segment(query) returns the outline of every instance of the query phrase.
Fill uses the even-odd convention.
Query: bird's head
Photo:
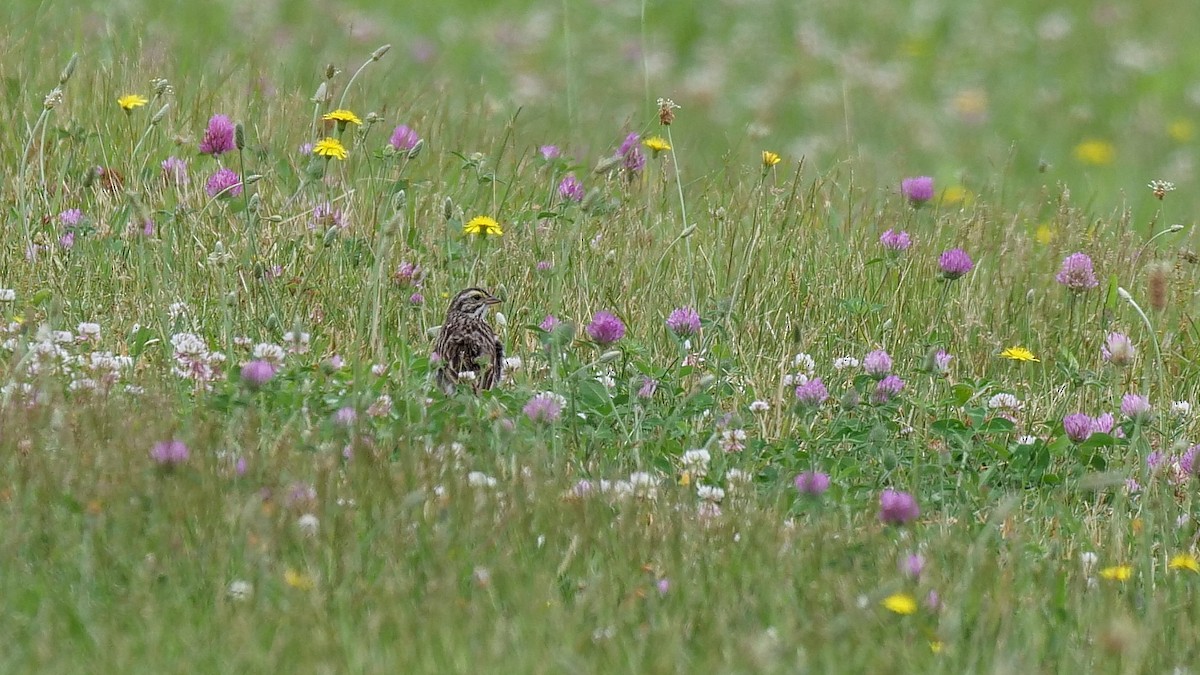
[[[473,287],[459,292],[452,300],[449,309],[449,314],[460,313],[470,315],[478,318],[483,316],[491,305],[498,304],[502,301],[484,289]]]

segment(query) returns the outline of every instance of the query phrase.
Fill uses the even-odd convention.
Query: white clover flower
[[[504,359],[503,364],[503,371],[513,371],[521,369],[523,366],[523,359],[519,356],[512,356]]]
[[[810,377],[815,373],[816,364],[812,356],[803,352],[795,355],[793,359],[793,367],[801,370]]]
[[[999,393],[992,396],[989,400],[988,405],[990,409],[997,409],[1017,411],[1021,409],[1022,405],[1015,395],[1007,393]]]
[[[697,495],[699,499],[709,502],[718,503],[724,499],[725,495],[725,491],[719,487],[707,485],[697,485]]]
[[[1021,445],[1027,446],[1036,444],[1038,440],[1037,436],[1031,435],[1023,435],[1018,438],[1017,443]]]
[[[746,433],[744,429],[738,428],[727,428],[722,430],[719,442],[723,450],[728,453],[740,452],[745,449]]]
[[[1084,552],[1079,555],[1079,561],[1085,573],[1087,573],[1098,563],[1098,556],[1096,553],[1088,551],[1089,552]]]
[[[381,394],[367,409],[367,415],[374,417],[382,417],[387,415],[392,411],[393,405],[393,399],[387,394]]]
[[[315,537],[319,529],[319,521],[318,517],[311,513],[307,513],[300,516],[297,521],[297,526],[301,533],[308,537]]]
[[[742,470],[734,468],[726,470],[724,478],[727,484],[731,487],[738,484],[745,484],[750,482],[752,478],[750,474]]]
[[[849,368],[857,368],[860,364],[860,360],[852,356],[843,356],[835,359],[833,363],[833,368],[838,371]]]
[[[697,474],[703,475],[707,470],[711,457],[710,453],[705,448],[699,448],[686,451],[681,458],[682,463],[685,469]]]
[[[277,367],[282,365],[286,356],[286,352],[283,347],[272,343],[260,343],[255,345],[252,350],[252,355],[255,360],[263,360]]]
[[[11,289],[4,288],[0,288],[0,302],[10,302],[15,301],[16,294],[15,290]]]
[[[370,370],[372,374],[377,377],[383,376],[387,371],[388,366],[385,364],[373,364]]]
[[[187,313],[191,310],[186,303],[180,302],[172,303],[168,308],[168,315],[171,320],[174,320]]]
[[[498,480],[480,471],[473,471],[468,473],[467,478],[468,484],[473,487],[485,487],[490,488],[496,486]]]
[[[703,520],[709,520],[714,519],[720,516],[722,512],[719,505],[714,502],[705,500],[697,504],[697,516]]]
[[[73,334],[69,331],[53,331],[51,334],[51,338],[54,343],[61,344],[73,343],[75,339]]]
[[[630,475],[629,482],[633,494],[639,498],[646,499],[655,499],[657,495],[657,488],[658,480],[653,476],[646,472],[635,472]]]
[[[749,410],[756,413],[766,412],[770,408],[770,404],[766,401],[762,400],[756,400],[749,404]]]
[[[1178,401],[1174,401],[1171,405],[1171,412],[1180,417],[1185,417],[1189,416],[1191,408],[1191,403],[1183,399]]]
[[[235,580],[229,584],[227,592],[230,599],[237,601],[245,601],[252,597],[253,593],[253,587],[251,583],[243,580]]]
[[[101,327],[98,323],[86,322],[81,322],[77,327],[77,331],[80,340],[96,340],[100,338]]]

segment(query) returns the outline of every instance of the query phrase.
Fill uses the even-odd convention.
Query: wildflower
[[[560,157],[561,153],[560,149],[555,145],[550,144],[546,145],[539,146],[539,152],[545,161],[551,161]]]
[[[1060,270],[1056,276],[1056,280],[1073,292],[1083,292],[1099,285],[1093,270],[1093,263],[1089,256],[1081,252],[1077,252],[1066,257],[1063,261]]]
[[[401,124],[395,128],[390,137],[388,142],[391,147],[397,151],[404,152],[411,152],[421,140],[418,134],[408,126]]]
[[[809,353],[799,352],[793,358],[793,366],[803,371],[804,375],[811,377],[815,372],[816,365],[815,360]]]
[[[392,277],[393,281],[400,286],[406,286],[411,284],[420,286],[422,274],[422,269],[415,263],[404,260],[398,265]]]
[[[701,327],[701,321],[698,312],[690,306],[686,306],[675,309],[671,312],[666,320],[667,327],[678,336],[686,336],[698,333]]]
[[[887,229],[880,237],[879,241],[883,246],[891,251],[900,252],[906,251],[912,244],[911,239],[908,233],[904,231],[898,231],[891,229]]]
[[[562,410],[566,403],[565,399],[561,396],[552,392],[541,392],[529,400],[523,409],[524,414],[533,422],[550,423],[556,421],[560,416]]]
[[[944,373],[948,371],[950,362],[954,357],[946,352],[945,350],[938,350],[934,355],[933,359],[934,365],[934,370],[939,373]]]
[[[621,159],[624,167],[628,172],[635,173],[640,171],[644,168],[645,162],[645,157],[638,146],[641,137],[636,133],[630,133],[622,143],[619,148],[616,156]]]
[[[540,329],[546,332],[553,332],[561,323],[559,319],[552,315],[547,315],[539,325]]]
[[[314,155],[341,160],[345,160],[349,154],[346,149],[338,139],[330,137],[326,137],[317,142],[314,146],[312,152]]]
[[[926,176],[915,177],[903,179],[901,185],[901,192],[913,205],[918,207],[932,199],[934,195],[934,187],[933,178]]]
[[[59,243],[62,248],[68,250],[72,248],[74,244],[75,236],[75,232],[67,232],[59,238]]]
[[[296,482],[290,485],[284,500],[285,506],[293,509],[304,510],[314,505],[318,497],[318,493],[314,487],[305,483]]]
[[[580,202],[585,197],[585,191],[581,182],[576,178],[574,174],[567,174],[561,181],[558,187],[558,194],[564,199],[569,201]]]
[[[670,150],[671,148],[670,144],[664,139],[658,136],[653,136],[643,141],[642,144],[647,148],[653,152],[655,156],[661,152]]]
[[[1195,555],[1188,553],[1180,553],[1172,557],[1169,562],[1168,567],[1174,570],[1185,570],[1193,572],[1200,573],[1200,562]]]
[[[727,453],[731,453],[740,452],[745,449],[745,443],[747,436],[745,431],[740,428],[726,428],[721,431],[719,443],[723,451]]]
[[[809,407],[815,407],[819,406],[828,399],[829,395],[827,389],[820,378],[814,378],[802,384],[795,389],[795,395],[800,404]]]
[[[237,601],[244,601],[249,599],[253,594],[253,586],[249,582],[242,580],[235,580],[229,584],[227,592],[230,599]]]
[[[240,177],[237,173],[228,168],[221,168],[207,179],[205,188],[208,195],[213,198],[237,197],[242,194],[243,188]]]
[[[537,263],[535,267],[537,271],[542,272],[547,272],[553,269],[553,262],[546,260],[542,260]]]
[[[481,215],[473,218],[464,225],[464,233],[468,235],[478,235],[482,237],[490,236],[503,236],[503,231],[501,225],[494,219],[488,216]]]
[[[1115,332],[1110,332],[1107,336],[1101,351],[1104,360],[1118,367],[1123,367],[1132,364],[1136,351],[1129,337],[1123,333]]]
[[[15,301],[16,295],[14,289],[0,288],[0,302],[11,302]]]
[[[215,114],[209,120],[202,139],[199,145],[199,153],[217,156],[226,152],[232,151],[236,148],[235,139],[235,126],[229,118],[222,114]]]
[[[705,449],[699,448],[687,451],[681,456],[681,462],[685,470],[698,477],[704,477],[707,473],[709,464],[711,460],[711,454]]]
[[[1180,417],[1186,417],[1190,414],[1191,406],[1190,402],[1183,400],[1172,402],[1171,407],[1172,413]]]
[[[902,379],[895,375],[888,375],[877,383],[876,388],[872,396],[873,400],[877,403],[887,403],[894,396],[900,393],[906,385]]]
[[[708,521],[719,517],[723,513],[717,503],[706,501],[701,501],[696,508],[697,515],[701,520]]]
[[[765,412],[770,409],[770,405],[767,401],[761,400],[756,400],[751,402],[748,407],[751,412],[760,413]]]
[[[1107,166],[1113,163],[1115,155],[1115,150],[1112,144],[1098,139],[1089,139],[1078,144],[1074,149],[1074,156],[1082,163],[1094,166]]]
[[[664,595],[667,594],[670,588],[670,581],[666,578],[661,578],[656,583],[656,588],[660,595]]]
[[[640,399],[649,399],[653,397],[656,392],[659,382],[655,379],[647,377],[643,377],[642,383],[636,394]]]
[[[309,537],[315,537],[319,529],[319,519],[313,514],[307,513],[300,516],[297,521],[297,527],[304,536]]]
[[[347,225],[345,217],[342,211],[336,208],[329,202],[323,202],[316,205],[312,212],[311,219],[308,225],[310,230],[325,230],[331,227],[335,227],[339,229],[344,229]]]
[[[387,394],[381,394],[368,408],[366,412],[369,416],[377,418],[381,417],[385,417],[390,414],[393,408],[393,399]]]
[[[297,571],[289,567],[284,573],[284,580],[286,585],[293,588],[306,591],[311,590],[315,587],[315,583],[312,577]]]
[[[150,456],[156,463],[165,468],[172,468],[186,462],[189,457],[189,450],[184,442],[176,440],[158,442],[153,446],[150,452]]]
[[[911,595],[903,593],[897,593],[884,598],[881,604],[885,608],[894,613],[901,615],[911,615],[915,613],[917,609],[917,605],[916,601]]]
[[[333,419],[334,423],[340,426],[351,426],[357,420],[357,414],[355,409],[351,406],[344,406],[335,412]]]
[[[874,350],[866,355],[862,361],[864,370],[868,374],[880,379],[889,374],[892,368],[893,364],[891,357],[883,350]]]
[[[624,336],[626,328],[622,321],[610,312],[600,311],[595,313],[591,322],[587,327],[587,331],[592,340],[602,345],[606,345],[616,342]]]
[[[1098,573],[1102,579],[1113,581],[1127,581],[1132,577],[1133,569],[1132,565],[1118,565],[1100,569]]]
[[[82,222],[83,217],[82,210],[75,208],[63,211],[59,216],[60,223],[67,228],[73,228],[77,226]]]
[[[779,154],[768,150],[763,150],[761,156],[764,169],[768,169],[775,166],[781,162],[781,158]]]
[[[275,367],[272,363],[265,360],[253,360],[242,366],[241,371],[242,380],[252,389],[258,389],[267,383],[275,375]]]
[[[1124,395],[1120,408],[1121,413],[1126,417],[1135,421],[1144,421],[1148,419],[1152,410],[1150,403],[1147,397],[1139,394],[1130,393]]]
[[[717,503],[721,502],[725,496],[725,491],[719,487],[707,485],[697,485],[697,497],[702,501]]]
[[[1115,421],[1114,416],[1110,413],[1104,413],[1099,416],[1092,419],[1092,428],[1093,432],[1108,434],[1112,431]]]
[[[826,492],[830,486],[831,482],[830,476],[826,473],[815,471],[808,471],[796,475],[793,482],[796,490],[802,495],[813,496],[820,496]]]
[[[1008,393],[999,393],[994,395],[989,399],[988,406],[991,409],[1012,410],[1016,411],[1021,409],[1021,403],[1015,395]]]
[[[1163,180],[1153,180],[1147,185],[1151,189],[1154,197],[1161,201],[1163,200],[1167,192],[1174,191],[1176,188],[1175,184],[1171,182]]]
[[[670,99],[660,97],[657,100],[657,105],[659,109],[659,118],[661,126],[667,126],[671,125],[675,117],[675,110],[681,108]]]
[[[901,559],[899,567],[902,573],[915,580],[919,578],[923,570],[925,563],[925,559],[920,554],[910,554]]]
[[[138,94],[126,94],[118,98],[118,104],[122,110],[128,113],[134,109],[144,106],[149,102],[147,98]]]
[[[1085,441],[1094,432],[1094,422],[1091,417],[1083,413],[1074,413],[1064,417],[1062,422],[1064,431],[1070,440],[1077,443]]]
[[[1022,362],[1040,362],[1031,351],[1024,347],[1018,346],[1013,346],[1005,349],[998,355],[1002,358]]]
[[[170,156],[161,162],[162,175],[166,181],[179,185],[187,185],[189,181],[187,162],[184,160],[174,156]]]
[[[970,272],[974,268],[974,263],[966,252],[960,248],[956,248],[945,251],[939,256],[939,267],[944,278],[948,280],[954,280],[959,278]]]
[[[833,368],[838,371],[850,368],[856,368],[861,364],[857,358],[850,356],[843,356],[835,359],[833,363]]]
[[[633,495],[642,499],[655,499],[657,495],[656,488],[659,480],[647,472],[634,472],[629,477],[628,483],[631,486]]]
[[[903,525],[916,519],[920,513],[919,507],[914,497],[908,493],[888,489],[882,492],[880,498],[880,504],[879,519],[886,524]]]
[[[321,116],[324,121],[336,121],[339,131],[344,130],[347,124],[361,125],[362,121],[351,111],[343,109],[338,109]]]

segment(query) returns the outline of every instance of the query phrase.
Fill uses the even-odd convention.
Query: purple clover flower
[[[932,177],[923,176],[909,178],[903,179],[901,185],[901,193],[915,206],[920,206],[932,199],[934,195],[934,182]]]
[[[1115,422],[1115,418],[1112,413],[1104,413],[1096,417],[1092,418],[1092,428],[1093,432],[1108,434],[1112,433]]]
[[[911,246],[912,242],[908,233],[904,231],[898,231],[889,229],[881,235],[879,242],[886,248],[892,251],[899,252],[905,251]]]
[[[189,181],[188,166],[186,161],[175,156],[170,156],[161,162],[161,168],[163,177],[167,182],[179,185],[187,185]]]
[[[59,216],[60,223],[67,228],[73,228],[79,225],[83,217],[82,210],[75,208],[63,211]]]
[[[1064,431],[1070,440],[1077,443],[1085,441],[1094,432],[1094,420],[1086,414],[1082,413],[1074,413],[1068,415],[1063,418],[1063,423]]]
[[[1181,471],[1188,476],[1195,476],[1199,468],[1196,462],[1197,456],[1200,456],[1200,444],[1189,447],[1183,454],[1178,461]]]
[[[974,267],[974,263],[966,252],[961,247],[944,251],[939,258],[939,267],[944,277],[949,280],[958,279],[971,271]]]
[[[827,389],[820,378],[813,378],[798,386],[795,390],[795,395],[800,404],[809,407],[815,407],[819,406],[827,400],[829,396]]]
[[[547,315],[539,325],[539,328],[546,332],[553,332],[561,323],[559,319],[552,315]]]
[[[618,150],[617,156],[622,159],[623,165],[627,170],[634,173],[639,172],[644,168],[645,162],[645,157],[640,148],[640,136],[636,133],[630,133],[622,143]]]
[[[215,114],[210,119],[199,146],[200,153],[216,156],[235,149],[235,128],[233,122],[224,114]]]
[[[903,525],[916,519],[920,514],[920,509],[914,497],[909,493],[888,489],[881,492],[880,501],[879,519],[885,524],[898,525]]]
[[[546,260],[541,260],[536,265],[536,270],[540,272],[546,272],[550,271],[553,267],[553,262]]]
[[[412,129],[406,125],[403,124],[396,126],[387,143],[395,150],[399,152],[409,152],[413,150],[421,140],[420,136]]]
[[[1094,273],[1092,260],[1089,256],[1081,252],[1077,252],[1066,257],[1063,261],[1060,270],[1056,276],[1056,280],[1073,292],[1079,293],[1097,287],[1098,283]]]
[[[626,328],[622,321],[612,313],[605,311],[595,312],[591,323],[587,327],[587,331],[592,340],[602,345],[611,344],[619,340],[624,336]]]
[[[642,383],[636,394],[638,398],[647,399],[653,398],[654,394],[656,393],[659,382],[655,379],[647,377],[643,377]]]
[[[925,561],[924,557],[918,554],[911,554],[902,558],[899,566],[902,573],[914,580],[918,580],[922,573],[925,565]]]
[[[357,411],[351,406],[344,406],[335,412],[333,419],[334,423],[340,426],[349,426],[353,425],[357,418]]]
[[[873,400],[877,403],[887,403],[893,397],[901,392],[906,386],[904,381],[896,375],[888,375],[877,383],[876,388],[873,394]]]
[[[530,399],[523,408],[523,413],[532,421],[536,423],[552,423],[560,417],[563,406],[559,396],[548,392],[542,392]]]
[[[241,367],[241,379],[252,389],[258,389],[267,383],[275,375],[275,366],[269,362],[264,360],[252,360]]]
[[[334,206],[329,202],[323,202],[316,205],[313,209],[309,223],[309,230],[325,230],[331,227],[335,227],[339,229],[345,229],[347,225],[345,217],[342,211]]]
[[[1145,421],[1150,417],[1152,410],[1151,404],[1146,396],[1133,393],[1124,394],[1120,408],[1121,413],[1126,417],[1135,421]]]
[[[585,191],[581,182],[576,178],[574,174],[567,174],[561,181],[558,187],[558,194],[564,199],[569,201],[578,202],[582,201],[585,195]]]
[[[874,377],[881,379],[890,373],[893,366],[893,361],[886,351],[882,350],[874,350],[865,356],[862,363],[865,372]]]
[[[560,149],[556,145],[548,144],[539,147],[539,152],[545,161],[550,161],[556,159],[561,155]]]
[[[933,358],[935,370],[940,373],[948,372],[950,362],[954,357],[946,352],[945,350],[938,350]]]
[[[1136,354],[1136,350],[1129,337],[1121,332],[1110,332],[1107,336],[1101,351],[1104,360],[1118,367],[1123,367],[1131,364]]]
[[[830,476],[826,473],[815,471],[808,471],[796,475],[794,479],[794,485],[796,489],[800,494],[815,497],[824,494],[830,486],[831,482]]]
[[[701,320],[697,311],[693,308],[689,306],[684,306],[673,310],[666,319],[666,325],[675,334],[681,336],[687,336],[695,334],[699,332],[701,328]]]
[[[241,180],[238,174],[229,168],[221,168],[207,180],[205,189],[209,196],[215,198],[219,195],[224,198],[235,197],[240,196],[243,190]]]
[[[189,450],[184,442],[177,440],[170,440],[157,443],[153,446],[150,452],[151,458],[160,466],[166,468],[172,468],[181,465],[187,461],[189,457]]]

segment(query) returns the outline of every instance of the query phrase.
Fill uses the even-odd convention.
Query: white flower
[[[770,406],[768,402],[763,400],[757,400],[752,402],[749,406],[750,411],[758,413],[759,412],[764,412],[768,410]]]
[[[521,369],[523,365],[523,361],[520,356],[506,357],[503,362],[503,367],[504,371],[513,371]]]
[[[297,521],[297,525],[302,534],[309,537],[314,537],[318,533],[319,527],[319,519],[314,514],[306,513],[299,517]]]
[[[473,487],[494,487],[497,483],[496,479],[482,472],[476,471],[468,472],[467,480],[469,485]]]
[[[253,359],[266,361],[275,366],[281,366],[286,356],[286,352],[283,347],[272,343],[261,343],[254,345],[252,351]]]
[[[168,308],[169,319],[174,320],[190,311],[190,310],[187,304],[182,302],[177,302],[172,304]]]
[[[477,375],[475,371],[460,371],[458,374],[458,378],[462,380],[468,381],[474,381]]]
[[[708,465],[711,459],[711,454],[705,449],[699,448],[687,451],[682,455],[681,460],[684,468],[693,473],[702,476],[707,472]]]
[[[371,372],[374,376],[379,377],[384,375],[387,371],[387,364],[373,364],[371,367]]]
[[[1018,438],[1018,445],[1033,445],[1037,443],[1038,439],[1035,435],[1023,435]]]
[[[1171,412],[1181,417],[1187,417],[1190,413],[1191,406],[1189,401],[1184,400],[1174,401],[1171,405]]]
[[[742,428],[727,428],[721,431],[720,444],[723,450],[728,453],[740,452],[745,449],[746,433]]]
[[[387,394],[382,394],[367,408],[367,414],[372,417],[382,417],[388,415],[391,411],[393,407],[393,399]]]
[[[74,337],[72,333],[68,331],[55,331],[50,335],[54,343],[61,344],[66,344],[74,341]]]
[[[1083,568],[1085,573],[1087,573],[1095,566],[1098,561],[1098,556],[1095,552],[1084,552],[1079,555],[1079,559],[1080,563]]]
[[[288,351],[301,354],[308,352],[311,335],[308,333],[302,332],[297,335],[294,331],[290,331],[284,334],[283,339],[284,343],[288,345]]]
[[[647,499],[655,499],[657,494],[656,489],[658,481],[655,477],[646,472],[636,472],[631,474],[628,481],[634,495],[640,498]]]
[[[731,486],[738,484],[742,484],[749,483],[752,477],[746,472],[736,468],[732,468],[727,470],[724,477],[727,483]]]
[[[81,340],[91,340],[98,339],[100,335],[101,327],[98,323],[84,322],[77,325],[77,331]]]
[[[235,580],[229,584],[227,593],[232,600],[239,601],[244,601],[249,599],[253,594],[253,587],[251,583],[243,580]]]
[[[613,388],[616,384],[615,378],[609,373],[603,373],[596,376],[595,380],[607,388]]]
[[[703,520],[708,520],[716,518],[721,515],[721,509],[717,503],[710,501],[701,501],[697,506],[697,515]]]
[[[0,289],[0,302],[10,302],[15,301],[16,295],[15,290],[6,288],[4,289]]]
[[[490,583],[491,577],[491,573],[488,568],[481,566],[476,566],[473,571],[473,578],[476,584],[480,586],[486,586]]]
[[[494,312],[494,323],[499,327],[507,327],[508,324],[506,316],[500,312]]]
[[[815,372],[815,360],[808,353],[797,353],[793,359],[793,367],[801,370],[807,375],[811,377]]]
[[[844,356],[835,359],[833,363],[834,370],[842,370],[848,368],[855,368],[860,365],[860,361],[856,358],[852,356]]]
[[[989,408],[994,409],[1002,409],[1015,411],[1019,411],[1023,405],[1015,395],[1007,393],[998,393],[990,398],[988,404]]]
[[[723,500],[725,496],[725,491],[718,487],[707,485],[697,485],[697,495],[700,500],[717,503]]]

